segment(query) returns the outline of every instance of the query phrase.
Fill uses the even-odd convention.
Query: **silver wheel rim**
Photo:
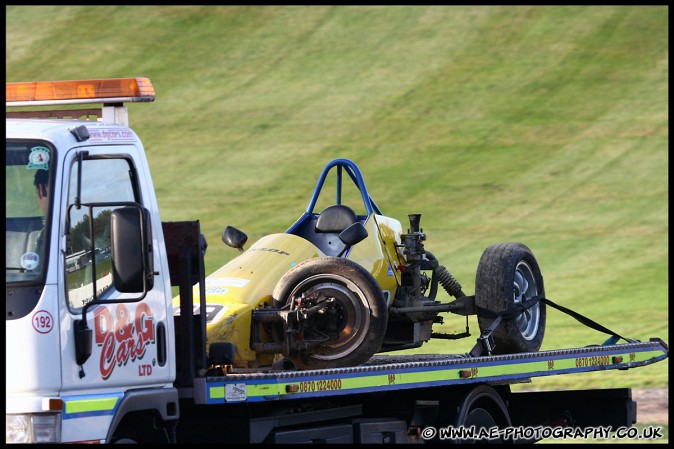
[[[520,261],[517,265],[514,275],[513,298],[515,304],[520,304],[537,296],[538,292],[535,278],[532,270],[526,262]],[[525,340],[533,340],[538,332],[540,317],[540,303],[538,303],[523,312],[523,313],[516,317],[515,321],[522,336]]]
[[[356,284],[341,276],[335,275],[320,274],[307,278],[295,287],[289,296],[293,298],[302,293],[309,295],[320,291],[327,296],[335,297],[343,315],[336,343],[320,345],[324,348],[330,348],[329,354],[312,353],[312,358],[325,361],[341,359],[354,351],[365,340],[366,332],[361,332],[362,329],[368,329],[370,322],[369,313],[363,313],[364,310],[369,310],[368,302],[363,292]]]

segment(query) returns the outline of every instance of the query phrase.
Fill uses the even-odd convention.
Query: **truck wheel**
[[[484,385],[479,385],[469,391],[458,408],[459,412],[454,423],[454,427],[460,427],[480,429],[487,429],[498,427],[502,429],[512,425],[507,407],[501,397],[494,388]],[[460,444],[477,443],[499,444],[504,443],[503,437],[492,440],[478,440],[468,439],[464,440],[460,439],[455,442]]]
[[[305,304],[312,306],[327,300],[333,302],[321,313],[312,313],[303,326],[302,341],[307,342],[325,341],[311,349],[290,357],[297,367],[303,369],[317,369],[359,365],[370,359],[373,354],[379,350],[385,334],[388,315],[388,311],[383,293],[377,282],[370,273],[361,266],[348,259],[333,257],[319,257],[302,262],[292,269],[279,281],[272,295],[272,306],[280,308],[303,296]]]
[[[545,297],[543,279],[537,262],[532,252],[526,245],[516,242],[509,242],[492,245],[485,250],[478,265],[475,284],[475,302],[477,306],[495,313],[499,313],[538,295]],[[513,319],[504,319],[493,333],[495,348],[492,354],[501,354],[539,351],[542,343],[545,329],[546,317],[545,304],[539,302]],[[494,318],[481,316],[478,311],[478,320],[480,329],[484,330],[491,324]]]

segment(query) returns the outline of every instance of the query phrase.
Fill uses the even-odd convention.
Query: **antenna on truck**
[[[50,109],[31,111],[6,111],[6,118],[78,118],[84,116],[93,116],[102,121],[128,125],[128,109],[122,104],[128,102],[151,102],[155,100],[155,93],[154,88],[149,78],[108,78],[104,79],[62,81],[47,81],[6,83],[6,108],[63,105],[102,104],[101,109],[66,109],[60,110]]]

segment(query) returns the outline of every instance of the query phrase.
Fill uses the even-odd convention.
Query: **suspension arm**
[[[429,312],[436,313],[449,312],[463,316],[474,315],[476,314],[475,300],[474,294],[470,296],[463,296],[449,303],[426,306],[398,307],[391,307],[388,312],[394,315],[401,315],[418,312]]]

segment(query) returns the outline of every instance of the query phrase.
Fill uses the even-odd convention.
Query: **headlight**
[[[6,443],[30,443],[31,438],[30,437],[31,433],[30,428],[30,417],[27,415],[6,415]]]
[[[61,425],[60,414],[23,414],[19,415],[6,415],[6,443],[56,443],[60,442],[60,431]]]

